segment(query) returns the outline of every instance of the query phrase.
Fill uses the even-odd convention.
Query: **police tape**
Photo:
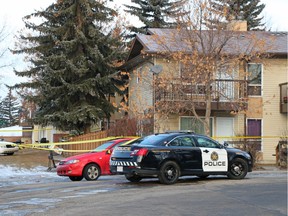
[[[221,139],[225,138],[228,139],[226,138],[230,139],[228,138],[237,139],[256,139],[271,138],[280,138],[287,139],[288,137],[288,136],[212,136],[213,139]]]
[[[117,137],[110,137],[98,139],[92,140],[73,141],[64,142],[60,142],[44,143],[27,144],[22,144],[25,146],[42,146],[59,145],[68,145],[79,144],[88,143],[99,142],[112,140],[117,139],[124,138],[123,136],[119,136]]]
[[[25,148],[29,148],[39,150],[53,151],[66,152],[89,152],[93,149],[85,150],[66,150],[62,148],[57,147],[58,144],[60,146],[65,145],[84,144],[91,143],[107,141],[116,139],[125,138],[132,138],[131,140],[126,142],[125,144],[129,144],[140,137],[134,136],[118,136],[116,137],[108,137],[99,139],[91,140],[74,141],[70,142],[59,142],[47,143],[27,144],[14,144],[17,145],[21,149]],[[255,139],[274,138],[278,138],[287,139],[288,137],[288,136],[213,136],[215,137],[211,137],[216,140],[219,139],[232,139],[232,140],[239,139]],[[230,141],[232,141],[231,140],[227,140]],[[41,146],[46,146],[44,147]]]
[[[15,144],[16,147],[16,145],[20,148],[26,148],[40,150],[52,151],[65,152],[89,152],[93,149],[85,150],[66,150],[62,148],[57,147],[57,145],[79,144],[100,142],[118,139],[125,138],[130,138],[132,139],[128,141],[123,144],[128,144],[139,138],[140,137],[130,136],[119,136],[117,137],[110,137],[92,140],[79,141],[69,142],[46,143],[34,144]],[[44,148],[40,146],[50,146],[48,147],[44,147]]]
[[[16,129],[6,129],[8,130],[4,129],[2,129],[4,130],[0,129],[0,133],[3,132],[28,132],[39,131],[52,130],[52,128],[49,128],[45,129],[20,129],[22,130]]]

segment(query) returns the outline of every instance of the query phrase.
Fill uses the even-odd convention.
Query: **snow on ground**
[[[35,182],[42,183],[59,181],[63,181],[65,178],[58,176],[56,172],[55,171],[49,172],[51,171],[47,171],[47,167],[41,166],[29,169],[25,168],[21,168],[17,167],[0,165],[0,188],[2,187],[14,185],[19,185],[35,183]]]

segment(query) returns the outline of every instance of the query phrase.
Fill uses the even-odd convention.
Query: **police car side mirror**
[[[228,147],[229,145],[230,144],[225,141],[224,144],[223,142],[224,147]]]

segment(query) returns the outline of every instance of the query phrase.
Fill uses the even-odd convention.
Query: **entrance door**
[[[230,117],[217,117],[216,120],[216,137],[230,137],[234,136],[234,119]],[[231,140],[231,138],[217,138],[217,140],[219,143],[223,143],[224,141]]]

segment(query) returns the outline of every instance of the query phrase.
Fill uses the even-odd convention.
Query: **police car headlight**
[[[66,164],[74,164],[79,162],[79,160],[75,159],[71,160],[69,160],[64,163]]]
[[[245,152],[238,152],[235,154],[239,155],[242,155],[249,159],[251,159],[251,155],[249,153]]]
[[[245,152],[243,154],[246,158],[251,159],[251,155],[249,153]]]
[[[251,159],[251,155],[248,153],[244,153],[245,156],[249,159]]]

